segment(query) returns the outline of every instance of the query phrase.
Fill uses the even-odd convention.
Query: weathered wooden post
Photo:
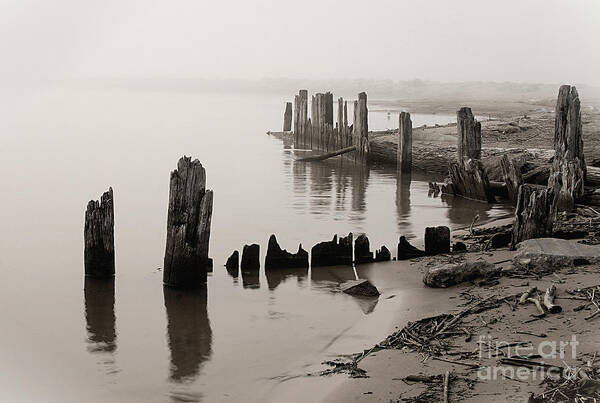
[[[504,155],[500,161],[504,181],[506,186],[509,199],[515,206],[518,199],[518,194],[519,188],[523,183],[522,176],[520,170],[520,165],[517,160],[513,159],[509,159],[507,155]]]
[[[412,166],[412,123],[410,113],[406,112],[401,112],[399,118],[398,144],[397,155],[397,163],[400,171],[406,173],[411,172]]]
[[[286,102],[286,106],[284,114],[284,118],[283,131],[286,132],[291,131],[292,127],[292,103],[290,102]]]
[[[575,200],[582,197],[584,193],[584,182],[586,175],[586,168],[584,155],[580,103],[577,90],[575,86],[564,85],[560,87],[555,110],[555,127],[554,142],[555,154],[549,179],[548,186],[554,189],[554,195],[553,212],[569,211],[574,208]]]
[[[206,178],[205,169],[199,161],[184,156],[179,160],[177,169],[171,172],[170,180],[169,203],[167,225],[167,235],[163,279],[164,284],[177,288],[193,288],[198,287],[206,283],[208,267],[208,255],[213,198],[213,192],[206,189]]]
[[[102,195],[100,201],[89,200],[85,214],[84,239],[84,257],[85,275],[89,277],[100,278],[109,278],[114,276],[115,272],[114,239],[114,209],[113,192],[112,187]]]
[[[365,162],[366,160],[369,149],[368,132],[368,119],[367,96],[365,92],[358,93],[358,100],[354,102],[354,108],[353,139],[353,145],[356,145],[355,162]]]
[[[458,162],[464,161],[464,157],[475,159],[481,159],[481,123],[476,121],[470,107],[463,107],[457,111],[458,148]]]
[[[514,249],[517,243],[529,239],[551,236],[553,230],[554,216],[552,213],[552,206],[554,198],[554,192],[552,188],[544,188],[540,186],[523,184],[519,188],[514,220],[511,246]]]
[[[298,148],[307,146],[307,129],[308,125],[307,123],[308,115],[307,117],[308,107],[308,94],[307,90],[299,90],[299,94],[295,96],[294,103],[294,119],[293,123],[294,127],[294,147]]]

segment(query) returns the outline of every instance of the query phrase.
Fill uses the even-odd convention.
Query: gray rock
[[[428,269],[423,277],[423,282],[428,286],[434,288],[445,288],[454,285],[480,277],[489,277],[499,273],[501,268],[497,267],[490,263],[485,261],[468,261],[458,264],[450,264]]]
[[[359,280],[351,280],[344,283],[340,285],[341,290],[345,293],[355,296],[371,297],[375,297],[380,295],[380,294],[376,287],[369,281],[365,279]]]
[[[517,245],[517,253],[513,258],[513,263],[516,269],[523,268],[541,273],[550,272],[563,267],[576,266],[596,263],[600,262],[600,246],[594,246],[582,244],[572,240],[565,240],[553,238],[539,238],[523,241]]]

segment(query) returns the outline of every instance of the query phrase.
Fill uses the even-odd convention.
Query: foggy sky
[[[453,1],[357,0],[334,1],[326,0],[187,0],[104,0],[0,0],[0,75],[7,83],[38,78],[151,77],[187,77],[254,78],[273,77],[342,79],[365,78],[401,80],[419,79],[442,81],[508,81],[599,84],[600,58],[598,51],[600,35],[600,2],[595,0],[517,0],[490,1],[476,0]]]

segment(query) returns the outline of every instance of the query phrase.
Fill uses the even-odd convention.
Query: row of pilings
[[[300,90],[294,99],[293,116],[293,133],[294,147],[298,149],[311,149],[309,150],[332,153],[355,145],[356,151],[344,156],[356,162],[365,162],[369,150],[367,93],[363,92],[358,94],[358,99],[354,101],[354,113],[352,125],[348,126],[348,103],[341,97],[337,100],[337,121],[334,125],[334,101],[332,92],[312,94],[310,109],[310,118],[308,112],[308,90]],[[291,105],[287,102],[284,117],[284,131],[289,131],[291,127],[290,121],[291,117],[290,110]]]

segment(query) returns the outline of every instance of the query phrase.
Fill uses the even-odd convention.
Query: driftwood
[[[397,165],[400,171],[406,173],[411,172],[412,166],[412,123],[410,113],[406,112],[401,112],[399,118],[398,144],[397,153]]]
[[[548,312],[553,313],[558,313],[562,312],[562,308],[558,305],[554,305],[554,300],[556,293],[556,285],[553,284],[552,286],[547,289],[545,294],[544,297],[544,305]]]
[[[183,157],[179,160],[177,169],[171,172],[170,180],[169,203],[167,225],[167,238],[164,265],[163,281],[165,285],[180,288],[194,288],[206,283],[207,274],[209,263],[208,253],[213,197],[212,191],[205,188],[206,176],[204,168],[198,160],[193,161],[188,157]]]
[[[90,277],[101,278],[111,278],[115,273],[114,236],[114,210],[113,191],[110,187],[109,190],[102,195],[100,201],[89,200],[85,214],[84,241],[85,246],[84,251],[84,257],[85,275]]]
[[[584,194],[584,181],[586,174],[586,168],[584,155],[580,103],[577,91],[574,86],[564,85],[560,87],[555,110],[555,127],[554,142],[555,154],[549,179],[548,186],[554,189],[554,210],[558,212],[563,211],[570,211],[574,209],[575,200],[580,199]]]
[[[528,239],[545,237],[552,234],[554,219],[552,212],[553,194],[553,190],[549,188],[540,189],[533,185],[529,185],[525,184],[520,186],[513,224],[513,232],[511,246],[513,248],[520,242]]]
[[[450,375],[449,371],[446,371],[444,375],[444,386],[443,391],[444,399],[444,403],[448,403],[449,401],[449,387]]]
[[[296,161],[319,161],[323,160],[344,154],[354,151],[356,151],[356,146],[351,146],[339,150],[324,154],[320,155],[297,158]]]

